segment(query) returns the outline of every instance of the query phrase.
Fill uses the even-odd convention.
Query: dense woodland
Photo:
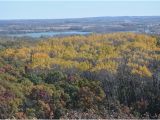
[[[16,40],[8,40],[4,38],[0,38],[0,118],[36,118],[40,119],[63,118],[160,118],[160,38],[157,36],[153,36],[130,33],[112,33],[110,34],[94,34],[86,36],[75,36],[51,38],[40,40],[31,41],[22,39]]]

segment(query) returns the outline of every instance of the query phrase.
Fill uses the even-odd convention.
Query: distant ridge
[[[0,19],[0,21],[19,21],[23,20],[27,21],[38,20],[71,20],[69,19],[73,20],[74,18],[74,20],[79,19],[90,19],[105,18],[155,18],[160,17],[160,16],[98,16],[96,17],[87,17],[73,18],[55,18],[51,19],[53,18],[47,19],[49,18],[43,19],[31,19],[33,18],[29,19]]]

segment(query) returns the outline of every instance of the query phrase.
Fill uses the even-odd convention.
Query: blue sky
[[[5,0],[0,0],[0,19],[47,19],[68,18],[77,18],[88,17],[109,16],[160,16],[160,1],[146,0],[136,1],[132,0],[128,0],[124,1],[118,0],[108,1],[110,0],[103,1],[93,0],[83,1],[85,0],[79,1],[71,1],[67,0],[65,1],[61,0],[57,1],[45,0],[33,0],[35,1],[29,0],[23,0],[19,1],[13,0],[14,1],[9,0],[3,1]]]

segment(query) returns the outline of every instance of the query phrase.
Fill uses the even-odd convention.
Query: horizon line
[[[0,21],[7,20],[5,21],[14,20],[58,20],[73,19],[80,19],[93,18],[97,18],[110,17],[114,17],[112,18],[116,17],[114,18],[119,17],[160,17],[160,15],[132,15],[134,16],[130,15],[129,16],[127,15],[123,15],[125,16],[118,15],[120,16],[116,15],[118,16],[98,16],[84,17],[75,17],[61,18],[18,18],[4,19],[0,19]]]

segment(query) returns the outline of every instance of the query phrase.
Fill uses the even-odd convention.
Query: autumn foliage
[[[146,118],[159,118],[160,114],[160,93],[159,89],[160,83],[160,54],[159,37],[140,34],[128,33],[112,33],[108,34],[94,34],[86,36],[73,36],[52,38],[41,40],[35,42],[19,41],[18,45],[14,44],[9,46],[9,41],[3,43],[4,47],[0,51],[0,118],[4,119],[9,118],[29,119],[36,118],[42,119],[65,118]]]

